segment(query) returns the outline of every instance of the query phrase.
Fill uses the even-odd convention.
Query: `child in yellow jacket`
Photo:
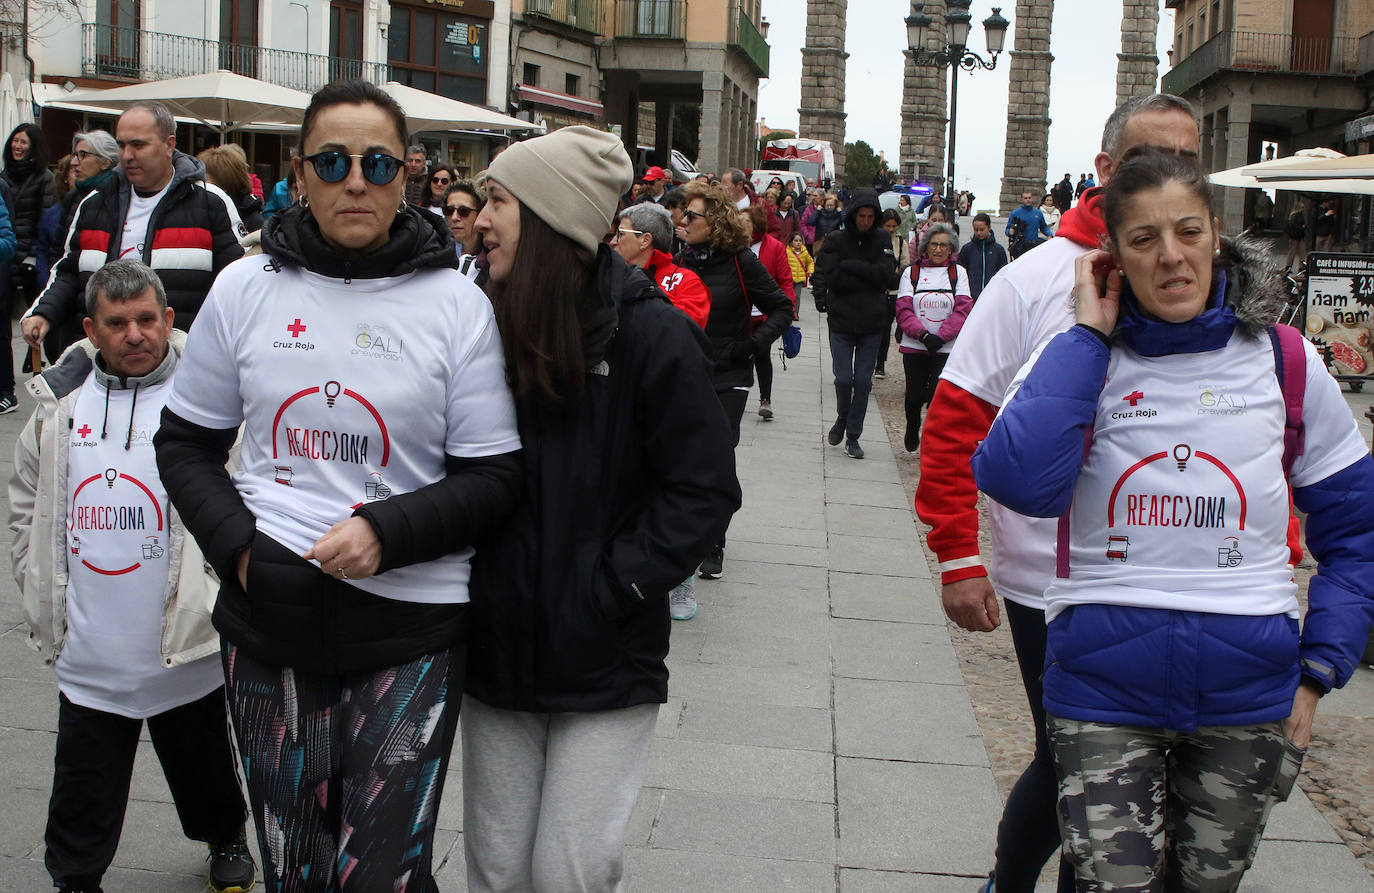
[[[797,295],[797,306],[798,312],[802,303],[802,290],[808,286],[810,277],[814,272],[815,265],[813,258],[806,248],[802,234],[798,232],[793,234],[788,248],[787,255],[792,278]]]

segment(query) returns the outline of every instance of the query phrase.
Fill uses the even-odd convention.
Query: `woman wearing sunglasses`
[[[403,196],[404,113],[392,97],[367,82],[333,83],[315,94],[304,117],[295,169],[301,200],[269,220],[261,236],[264,254],[227,267],[212,288],[185,351],[155,445],[166,488],[222,581],[213,621],[221,635],[227,698],[258,830],[266,889],[301,891],[431,891],[432,838],[464,681],[470,542],[508,516],[519,490],[519,442],[498,331],[488,300],[459,273],[451,234],[438,216],[406,205]],[[223,463],[242,425],[241,470],[230,479]]]
[[[433,213],[442,216],[444,212],[445,202],[445,197],[449,189],[458,179],[455,170],[447,164],[439,164],[432,168],[429,177],[429,190],[426,194],[422,206],[428,209]]]
[[[739,441],[740,424],[753,380],[753,357],[781,336],[794,317],[793,304],[750,248],[751,223],[737,211],[734,201],[722,189],[697,181],[680,188],[687,205],[676,234],[688,246],[678,255],[678,264],[698,274],[711,294],[711,306],[705,332],[711,344],[714,390],[730,422],[734,445]],[[722,576],[725,542],[723,534],[704,557],[698,575],[712,580]],[[755,307],[763,318],[751,331],[751,314]]]
[[[513,521],[480,544],[473,569],[471,646],[463,718],[464,839],[470,891],[620,890],[625,832],[646,767],[656,716],[668,693],[669,589],[682,580],[740,503],[728,428],[712,392],[700,328],[669,303],[646,275],[601,241],[635,172],[618,136],[575,125],[509,147],[491,163],[485,182],[488,200],[476,223],[488,251],[491,299],[505,339],[508,375],[516,394],[524,464],[524,489]]]
[[[485,205],[485,192],[472,181],[460,180],[449,187],[444,200],[443,213],[450,231],[456,243],[456,250],[459,257],[459,271],[477,282],[480,270],[475,261],[481,249],[481,238],[475,227],[477,215]]]

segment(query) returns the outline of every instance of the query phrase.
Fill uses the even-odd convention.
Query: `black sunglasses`
[[[696,219],[705,219],[708,215],[691,210],[683,210],[683,222],[689,224]]]
[[[445,207],[444,212],[444,216],[457,216],[461,219],[466,219],[473,214],[478,213],[478,209],[464,206],[450,206]]]
[[[436,176],[431,178],[431,183],[436,184],[443,185],[447,185],[452,181],[447,177],[440,177]]]
[[[393,181],[403,166],[402,160],[388,154],[376,152],[360,155],[331,150],[305,156],[303,160],[311,163],[317,176],[324,182],[333,184],[343,181],[348,175],[351,168],[351,159],[360,159],[361,167],[364,178],[373,185],[384,186]]]

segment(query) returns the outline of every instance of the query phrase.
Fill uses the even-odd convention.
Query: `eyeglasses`
[[[72,158],[78,163],[84,162],[88,158],[101,158],[98,154],[92,151],[84,150],[77,150],[72,153]]]
[[[359,159],[364,178],[373,185],[384,186],[393,181],[403,166],[402,160],[388,154],[375,152],[364,155],[346,153],[332,150],[304,156],[303,160],[311,163],[316,174],[322,181],[333,184],[343,181],[348,175],[351,169],[351,159]]]
[[[947,250],[952,250],[952,244],[947,242],[942,242],[938,243],[932,242],[927,245],[928,250],[936,250],[940,249]]]
[[[444,208],[444,214],[446,217],[455,215],[464,220],[473,214],[478,213],[478,209],[472,207],[462,206],[453,206],[451,205]]]
[[[638,237],[646,234],[647,232],[630,229],[617,229],[612,235],[612,239],[617,239],[625,236],[632,235]]]
[[[707,215],[703,213],[690,210],[683,210],[683,220],[684,224],[689,224],[696,219],[705,219]]]
[[[436,176],[431,178],[431,184],[447,185],[451,182],[450,178]]]

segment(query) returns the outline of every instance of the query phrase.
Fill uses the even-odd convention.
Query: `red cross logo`
[[[306,330],[307,326],[303,324],[300,318],[296,318],[293,323],[288,325],[286,328],[293,338],[299,338],[301,333]]]
[[[1132,407],[1135,407],[1140,400],[1143,400],[1145,395],[1140,390],[1136,390],[1122,398],[1125,401],[1129,402]]]
[[[77,430],[78,435],[83,439],[87,437],[93,430],[88,424],[83,424],[83,426]]]

